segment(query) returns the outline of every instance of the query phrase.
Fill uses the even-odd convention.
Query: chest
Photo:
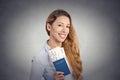
[[[53,65],[53,64],[49,58],[47,58],[47,59],[44,63],[44,75],[43,75],[45,79],[46,80],[53,80],[54,78],[55,73],[55,69]]]

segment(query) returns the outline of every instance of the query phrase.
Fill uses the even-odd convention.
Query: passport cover
[[[70,71],[67,64],[65,60],[65,58],[62,58],[58,60],[53,62],[54,65],[57,72],[58,71],[64,72],[64,75],[66,75],[70,74]]]

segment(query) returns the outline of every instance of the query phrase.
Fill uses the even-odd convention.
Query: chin
[[[65,41],[66,40],[60,40],[61,43]]]
[[[61,39],[57,40],[57,42],[61,43],[65,41],[63,40],[59,40]]]
[[[60,43],[61,43],[65,41],[65,39],[62,39],[60,38],[56,40]]]

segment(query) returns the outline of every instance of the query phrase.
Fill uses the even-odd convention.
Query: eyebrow
[[[57,22],[63,24],[65,23],[59,22]],[[69,25],[71,24],[66,24]]]

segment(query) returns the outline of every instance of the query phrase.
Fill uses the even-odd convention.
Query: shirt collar
[[[45,48],[47,52],[48,51],[52,48],[48,45],[48,39],[45,44]]]

